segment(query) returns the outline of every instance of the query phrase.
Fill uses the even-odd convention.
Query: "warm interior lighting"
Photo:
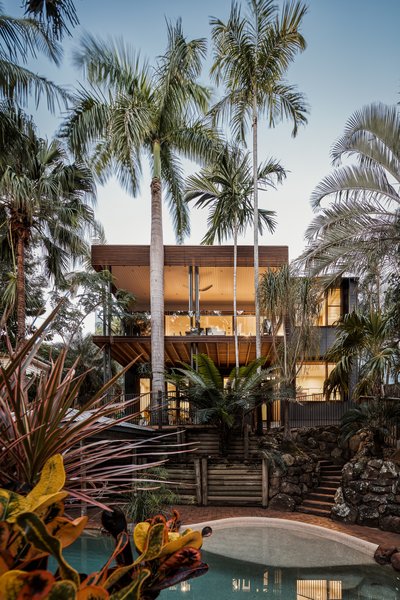
[[[297,600],[342,600],[342,581],[317,580],[297,580]]]

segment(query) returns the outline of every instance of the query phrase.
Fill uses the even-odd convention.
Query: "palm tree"
[[[37,104],[43,94],[46,98],[48,106],[53,111],[56,103],[61,100],[65,102],[70,98],[67,92],[47,79],[36,74],[20,64],[27,62],[28,58],[36,58],[38,52],[43,53],[54,63],[59,64],[62,53],[62,47],[48,33],[44,24],[32,18],[14,18],[5,14],[2,3],[0,3],[0,98],[20,104],[26,104],[29,97],[33,93]]]
[[[66,152],[61,143],[56,140],[49,142],[38,137],[33,122],[28,118],[24,119],[19,110],[17,117],[17,123],[24,122],[24,134],[21,138],[23,142],[15,154],[15,147],[11,146],[12,151],[5,151],[0,157],[0,212],[1,216],[0,239],[0,257],[5,260],[11,256],[16,274],[15,280],[17,331],[17,344],[22,343],[26,334],[26,291],[25,270],[26,254],[28,249],[34,249],[41,253],[41,261],[47,276],[57,281],[61,280],[66,270],[78,259],[85,256],[88,250],[84,234],[96,225],[93,210],[86,200],[94,201],[95,191],[93,179],[90,171],[81,164],[67,162]],[[10,113],[10,120],[14,116]]]
[[[236,368],[232,369],[226,384],[222,375],[210,357],[201,353],[194,356],[195,368],[185,364],[180,368],[176,369],[174,374],[169,375],[169,379],[175,384],[180,391],[180,398],[186,395],[190,404],[198,409],[198,416],[201,422],[217,425],[220,437],[220,449],[222,454],[226,454],[229,434],[232,429],[240,424],[242,417],[256,406],[261,397],[265,398],[266,390],[261,388],[263,383],[268,384],[267,373],[259,371],[259,367],[265,362],[265,358],[257,359],[248,365],[240,368],[238,373]]]
[[[210,211],[208,219],[209,228],[201,243],[210,245],[214,244],[215,238],[220,243],[233,235],[234,247],[233,299],[234,336],[235,340],[235,357],[236,371],[239,372],[239,362],[237,320],[237,245],[238,235],[244,234],[248,225],[253,222],[254,214],[251,200],[253,185],[252,170],[248,154],[237,148],[232,148],[224,151],[213,164],[202,169],[199,174],[190,176],[187,181],[187,191],[185,197],[187,201],[196,200],[196,207],[209,207]],[[279,183],[287,175],[279,163],[271,158],[258,168],[258,186],[263,188],[268,185],[273,185],[273,177],[275,176]],[[258,230],[262,234],[264,226],[272,233],[275,227],[274,212],[260,208],[258,213],[259,221]]]
[[[164,313],[162,195],[162,185],[166,188],[168,201],[178,239],[182,239],[189,229],[187,207],[183,200],[183,178],[179,155],[192,159],[212,157],[215,133],[198,118],[208,109],[209,90],[197,83],[206,49],[205,39],[186,40],[179,20],[175,26],[168,25],[168,43],[166,52],[158,61],[152,72],[122,44],[103,43],[89,37],[76,55],[76,63],[83,67],[94,93],[82,93],[64,131],[75,151],[88,155],[101,182],[115,172],[123,187],[134,196],[139,192],[142,153],[148,157],[152,171],[151,188],[151,230],[150,263],[152,370],[153,374],[152,387],[154,397],[159,393],[164,393]]]
[[[258,120],[265,115],[271,127],[285,117],[293,121],[293,137],[297,134],[298,126],[305,123],[307,110],[303,95],[283,79],[296,54],[305,49],[305,41],[299,30],[306,11],[305,5],[301,2],[288,2],[284,4],[280,14],[274,0],[248,0],[248,14],[242,18],[239,5],[233,2],[227,23],[213,17],[211,21],[214,46],[214,62],[211,72],[217,84],[222,83],[227,91],[225,97],[215,105],[213,111],[216,116],[229,116],[233,130],[237,137],[244,141],[249,123],[252,131],[253,183],[254,224],[259,223],[258,214]],[[261,356],[260,308],[258,296],[259,283],[258,228],[254,225],[254,272],[256,327],[256,357]]]
[[[392,315],[389,313],[385,315],[378,311],[365,314],[354,311],[344,316],[337,326],[338,332],[334,343],[326,355],[326,360],[337,363],[325,383],[324,391],[329,395],[337,391],[349,392],[349,378],[352,371],[357,367],[357,382],[353,391],[353,398],[357,399],[363,395],[372,396],[376,399],[385,397],[384,385],[390,381],[392,373],[397,367],[399,358],[398,345],[398,336],[393,337],[392,320]]]
[[[311,198],[312,205],[318,213],[306,232],[309,245],[300,259],[310,267],[313,273],[328,274],[333,278],[346,272],[361,274],[369,273],[371,264],[382,266],[381,278],[387,270],[398,267],[395,249],[400,241],[398,222],[400,199],[398,187],[400,183],[400,151],[398,144],[400,129],[400,117],[398,109],[381,104],[371,104],[354,113],[347,123],[343,135],[334,145],[331,152],[333,164],[336,168],[331,174],[324,178],[314,191]],[[354,156],[357,164],[340,166],[342,161]],[[323,199],[333,200],[329,206],[321,208]]]
[[[263,310],[270,324],[272,340],[271,365],[274,371],[275,379],[278,389],[275,397],[281,401],[283,412],[284,436],[290,438],[289,415],[289,402],[296,400],[296,377],[305,361],[319,354],[319,340],[315,323],[320,311],[321,302],[323,297],[316,281],[305,277],[298,277],[292,270],[290,266],[284,266],[277,271],[270,269],[262,276],[260,283],[260,302]]]
[[[69,26],[75,27],[79,22],[73,0],[24,0],[25,13],[34,17],[46,29],[47,33],[52,35],[56,39],[62,39],[64,33],[70,35]]]

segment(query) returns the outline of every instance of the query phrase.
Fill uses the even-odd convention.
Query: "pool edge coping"
[[[363,539],[344,532],[337,531],[326,527],[304,522],[272,517],[247,517],[232,517],[205,521],[193,524],[183,525],[181,529],[188,527],[195,529],[200,529],[205,526],[209,526],[214,530],[223,529],[228,528],[233,525],[240,525],[271,526],[275,528],[279,528],[290,529],[294,531],[303,531],[307,530],[312,531],[315,535],[319,535],[325,538],[328,537],[340,543],[342,543],[354,549],[367,554],[373,558],[375,552],[378,546],[378,544]]]

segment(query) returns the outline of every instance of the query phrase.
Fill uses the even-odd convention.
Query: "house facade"
[[[233,246],[177,246],[164,246],[164,297],[165,365],[166,369],[185,363],[192,364],[195,353],[204,353],[211,357],[222,373],[228,375],[236,363],[233,330]],[[94,245],[92,249],[92,264],[97,271],[108,269],[112,274],[114,290],[121,289],[131,291],[135,295],[134,316],[115,327],[111,318],[103,320],[102,330],[95,335],[94,342],[104,350],[105,360],[115,359],[121,366],[126,366],[135,358],[137,363],[126,373],[124,393],[137,395],[141,398],[138,410],[144,410],[152,389],[148,366],[151,360],[150,269],[150,246]],[[335,332],[334,323],[355,305],[355,281],[343,278],[339,285],[327,292],[318,322],[321,342],[320,355],[312,357],[300,369],[297,385],[300,404],[292,406],[293,422],[299,421],[302,406],[313,406],[304,410],[311,415],[318,409],[322,416],[331,410],[332,402],[327,403],[323,396],[323,384],[333,365],[327,364],[321,357],[334,338]],[[253,246],[239,246],[237,250],[237,323],[239,338],[239,359],[241,366],[250,363],[256,357]],[[268,269],[280,267],[288,263],[288,246],[260,246],[259,253],[260,275]],[[262,329],[262,356],[270,354],[272,341],[266,320]],[[272,410],[272,422],[279,423],[279,403]],[[336,411],[341,412],[345,398],[336,398]]]

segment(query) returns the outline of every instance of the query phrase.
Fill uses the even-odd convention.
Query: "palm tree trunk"
[[[254,214],[254,282],[255,304],[256,336],[256,358],[260,358],[261,356],[260,314],[259,291],[259,260],[258,237],[258,223],[259,219],[258,212],[258,188],[257,175],[258,155],[257,122],[258,118],[257,113],[257,103],[256,94],[254,94],[253,103],[253,117],[252,121],[253,139],[253,192]]]
[[[234,260],[233,283],[233,320],[234,332],[235,354],[235,358],[236,376],[238,376],[239,370],[239,356],[238,339],[237,316],[237,241],[238,233],[237,218],[235,218],[234,235]]]
[[[164,254],[162,220],[161,164],[160,151],[160,144],[157,140],[153,145],[153,177],[151,183],[151,234],[150,257],[150,299],[151,321],[151,354],[152,376],[152,394],[151,407],[156,404],[160,395],[164,397],[164,272]]]
[[[257,126],[258,122],[257,107],[257,95],[255,89],[253,97],[252,122],[253,142],[252,152],[253,154],[253,192],[254,214],[254,283],[255,305],[255,324],[256,330],[255,334],[256,344],[256,358],[261,358],[261,344],[260,321],[259,285],[259,262],[258,239],[258,180],[257,176],[258,172],[258,151]],[[262,404],[258,404],[256,411],[256,424],[257,434],[262,435],[263,430],[262,421]]]
[[[17,273],[16,282],[16,291],[17,299],[16,304],[17,326],[17,348],[24,342],[26,334],[26,306],[25,271],[25,247],[24,238],[21,232],[17,232],[18,238],[16,252]]]

